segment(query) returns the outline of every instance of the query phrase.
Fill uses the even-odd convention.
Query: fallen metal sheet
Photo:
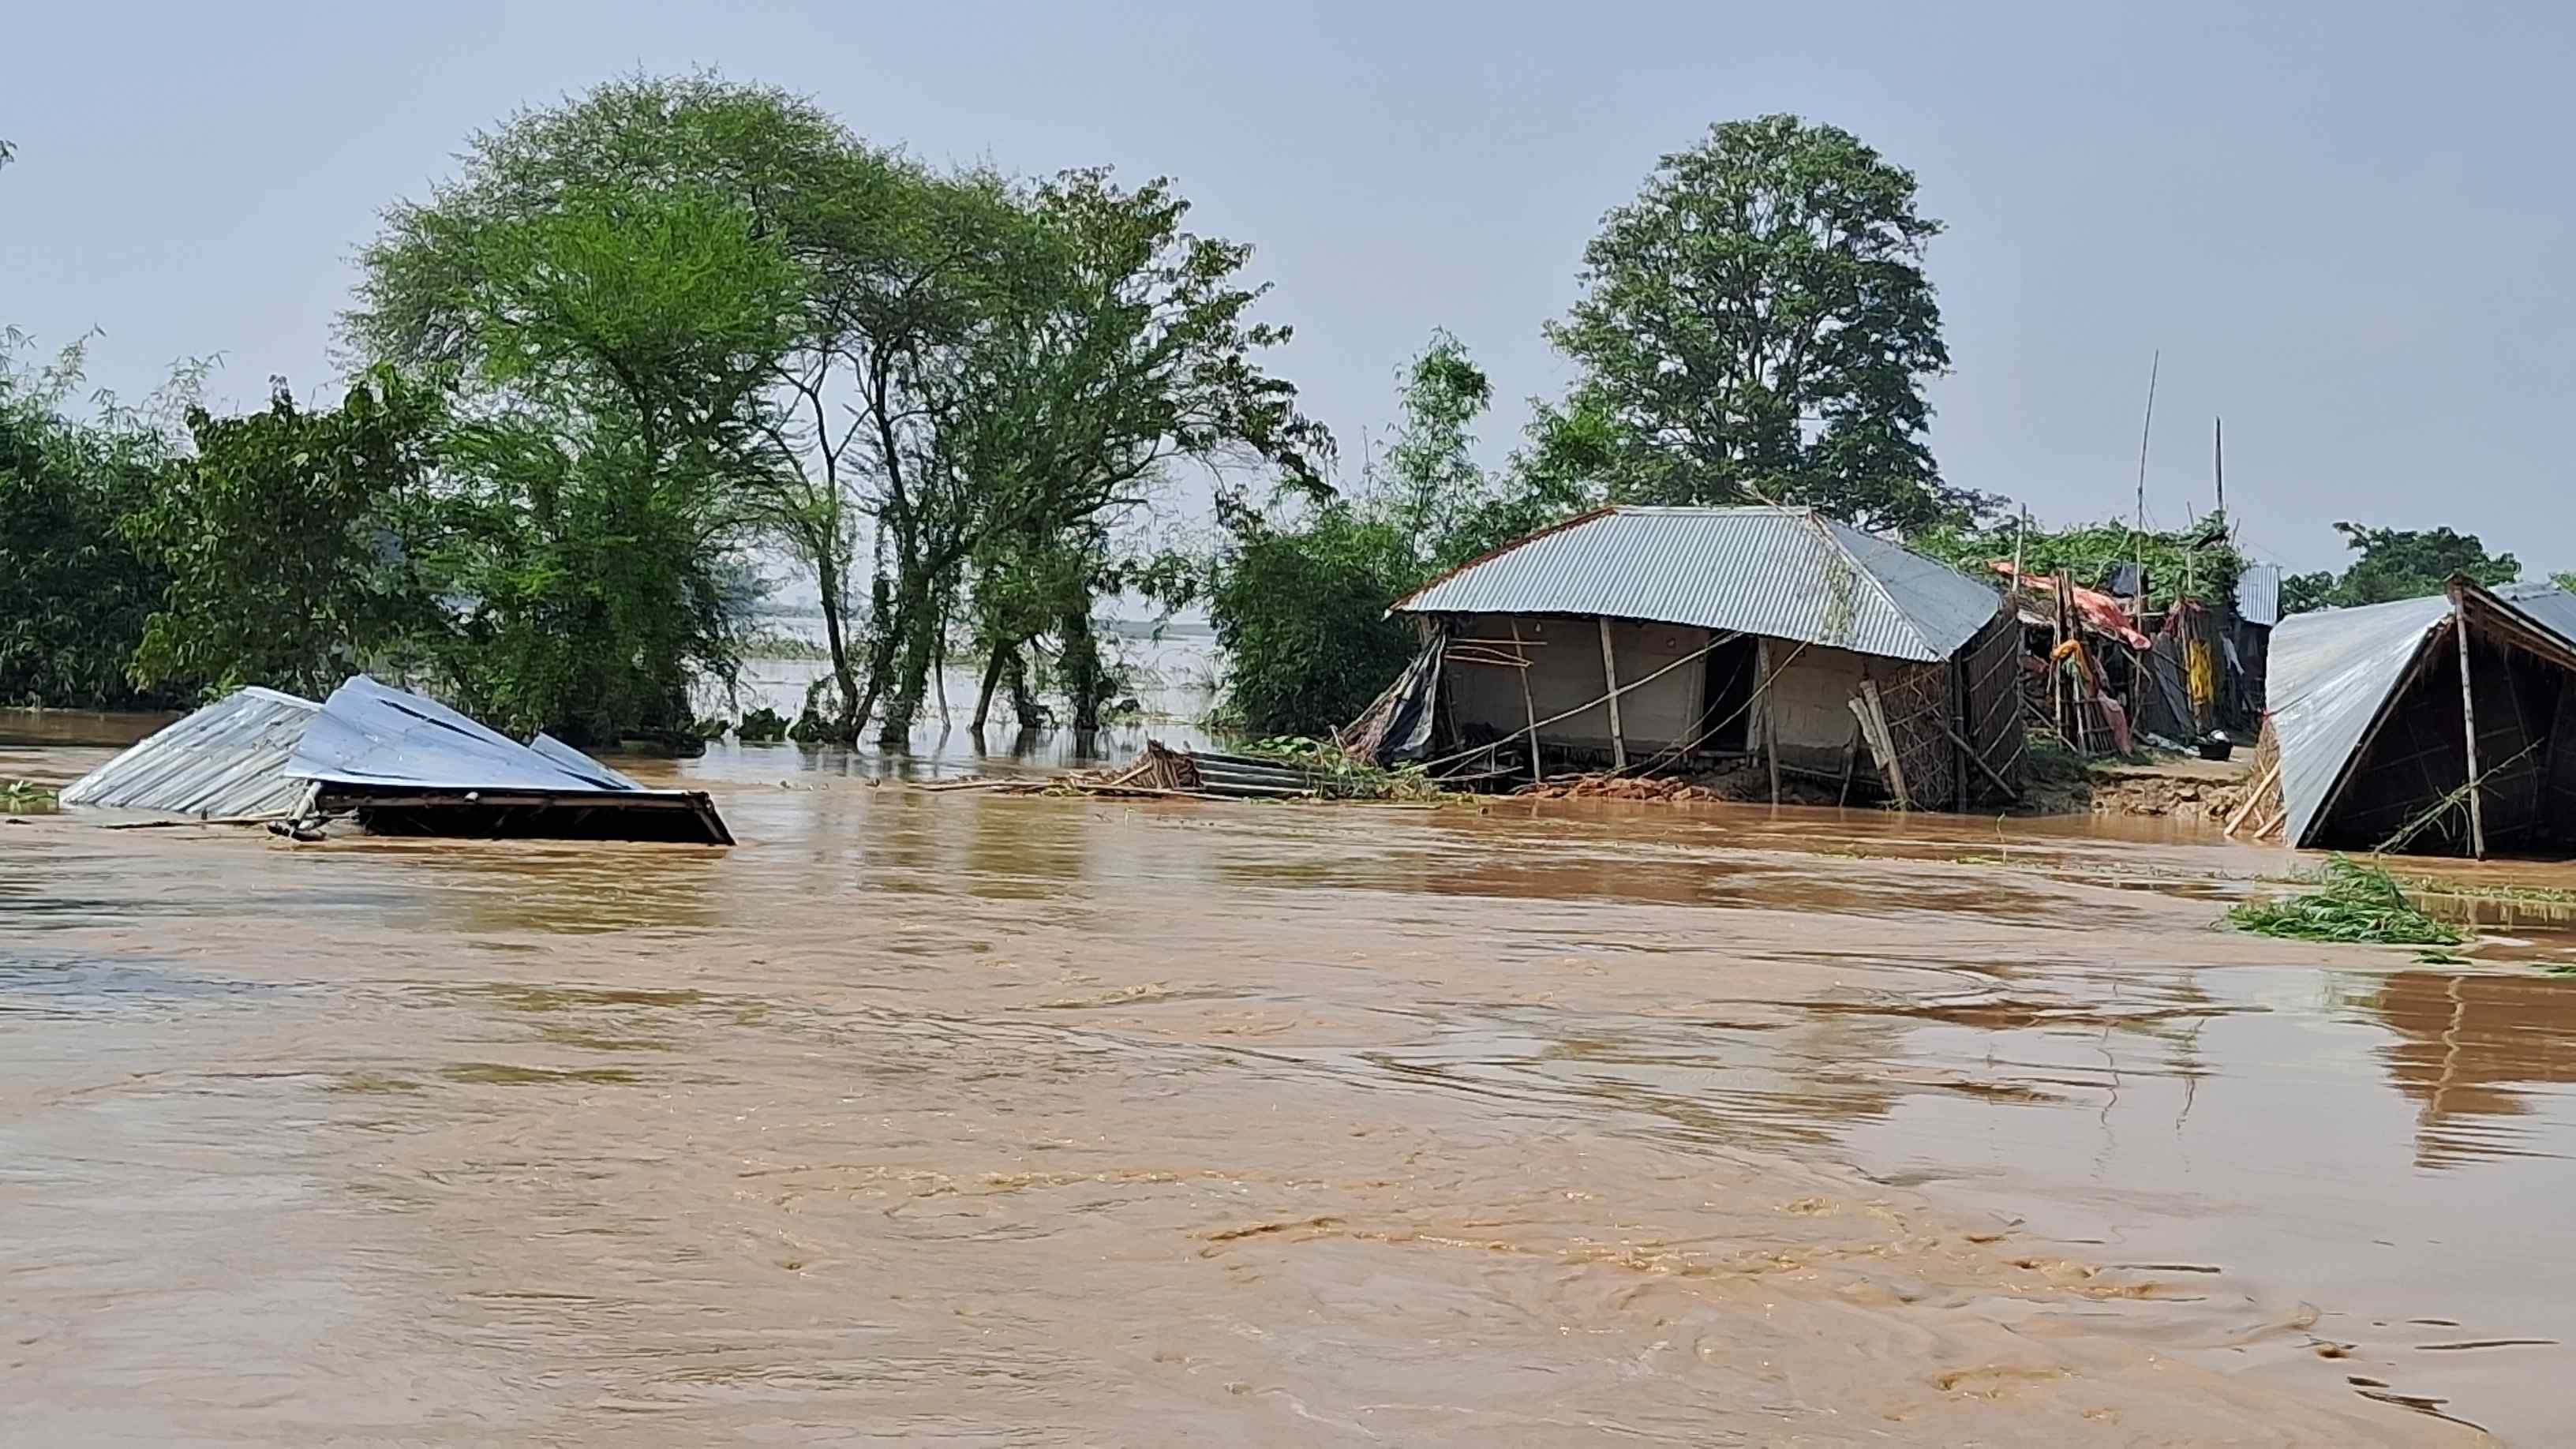
[[[427,789],[639,791],[640,785],[542,734],[544,749],[520,744],[437,702],[383,685],[361,673],[342,684],[320,708],[285,766],[285,773],[296,778],[363,785],[396,784]]]
[[[352,812],[363,827],[378,833],[691,841],[730,846],[732,838],[704,792],[649,789],[543,733],[524,746],[441,704],[358,675],[345,682],[321,707],[284,769],[287,776],[318,783],[315,807],[323,813]]]
[[[358,675],[320,704],[265,689],[247,689],[173,724],[92,772],[64,792],[63,803],[167,811],[211,819],[282,816],[304,809],[323,815],[351,814],[366,828],[381,833],[680,841],[730,845],[733,839],[705,792],[648,788],[546,734],[521,745],[442,705]]]
[[[257,687],[244,689],[168,725],[63,789],[59,800],[67,806],[154,810],[214,820],[279,815],[291,810],[307,786],[283,773],[287,761],[321,706],[290,694]]]

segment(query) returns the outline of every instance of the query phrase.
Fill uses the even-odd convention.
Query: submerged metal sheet
[[[306,785],[284,774],[285,764],[321,707],[314,702],[266,688],[246,688],[165,727],[65,788],[60,797],[64,805],[156,810],[214,819],[283,814],[292,809]]]
[[[425,789],[633,791],[641,788],[631,780],[546,736],[544,750],[520,744],[435,701],[388,687],[361,673],[342,684],[319,709],[285,766],[285,773],[298,778],[370,786],[397,784]]]
[[[696,839],[731,845],[729,833],[703,792],[651,789],[542,733],[523,746],[442,705],[358,675],[320,704],[265,689],[247,689],[175,723],[108,762],[63,792],[63,803],[159,810],[216,818],[286,814],[316,788],[322,811],[439,811],[441,820],[468,827],[481,818],[477,797],[501,797],[518,815],[509,822],[517,833],[546,834],[556,821],[531,822],[527,808],[571,810],[561,824],[597,838]],[[593,819],[596,812],[640,809],[684,815],[695,824],[674,827],[668,820],[617,828]],[[425,833],[458,833],[425,816],[408,822]]]
[[[1802,508],[1608,508],[1540,533],[1447,575],[1394,605],[1393,612],[1593,615],[1695,626],[1788,639],[1920,662],[1946,660],[1995,616],[2002,604],[1996,591],[1939,562]]]

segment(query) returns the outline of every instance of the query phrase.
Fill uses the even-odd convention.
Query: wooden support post
[[[2067,619],[2063,590],[2064,582],[2062,577],[2057,580],[2059,587],[2052,591],[2052,631],[2049,676],[2053,722],[2061,737],[2068,737],[2067,724],[2066,693],[2062,665],[2056,652],[2065,643]],[[2079,739],[2076,746],[2080,755],[2083,751]]]
[[[1768,771],[1770,804],[1776,808],[1780,803],[1781,791],[1776,722],[1776,697],[1771,690],[1776,678],[1768,637],[1757,642],[1757,659],[1760,684],[1757,697],[1762,707],[1764,750]]]
[[[1954,657],[1947,670],[1953,694],[1955,726],[1948,726],[1948,733],[1959,749],[1970,758],[1976,758],[1973,748],[1967,742],[1969,688],[1966,665],[1963,658]],[[1971,804],[1968,767],[1963,759],[1954,769],[1954,810],[1960,814],[1968,814]],[[1976,762],[1982,769],[1986,762],[1977,758]]]
[[[1604,667],[1608,714],[1613,750],[1614,771],[1622,773],[1628,768],[1619,701],[1619,686],[1616,672],[1610,621],[1606,616],[1598,619],[1601,649]]]
[[[1522,658],[1522,667],[1517,671],[1523,695],[1527,719],[1532,783],[1537,786],[1544,783],[1538,734],[1538,723],[1528,676],[1532,662],[1527,655],[1515,619],[1510,620],[1511,636],[1515,651]]]
[[[2466,612],[2458,593],[2453,591],[2453,629],[2457,639],[2459,669],[2463,706],[2468,800],[2470,820],[2470,839],[2473,858],[2484,859],[2487,853],[2483,824],[2478,737],[2471,680],[2469,631]]]
[[[1875,682],[1864,677],[1859,686],[1859,692],[1850,702],[1850,708],[1861,724],[1874,758],[1900,812],[1910,810],[1911,803],[1900,760]]]

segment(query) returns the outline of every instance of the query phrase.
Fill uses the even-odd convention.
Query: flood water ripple
[[[2576,986],[2534,971],[2549,941],[2436,968],[2395,953],[2250,940],[2208,926],[2276,855],[2089,828],[1723,808],[1175,806],[921,793],[845,759],[778,747],[630,767],[715,790],[738,849],[342,839],[311,847],[220,829],[106,831],[70,814],[0,828],[0,1442],[85,1444],[1322,1443],[2551,1443],[2576,1311],[2556,1245],[2576,1183]],[[73,775],[103,747],[19,746],[10,763]]]

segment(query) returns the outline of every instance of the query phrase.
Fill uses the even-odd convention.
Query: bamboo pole
[[[2225,823],[2223,834],[2232,837],[2265,799],[2273,785],[2280,777],[2281,763],[2276,759],[2254,782],[2245,799]]]
[[[2463,708],[2470,837],[2473,858],[2484,859],[2487,853],[2483,824],[2482,797],[2479,774],[2478,737],[2472,692],[2468,619],[2458,594],[2454,589],[2452,596]]]
[[[1534,699],[1528,678],[1529,659],[1524,651],[1516,617],[1510,621],[1512,645],[1522,659],[1522,666],[1518,673],[1527,717],[1531,776],[1534,785],[1543,785],[1544,777],[1541,765],[1537,718],[1535,714]]]
[[[1618,698],[1621,691],[1617,680],[1611,630],[1609,619],[1604,616],[1597,619],[1605,674],[1606,697],[1613,750],[1614,771],[1623,773],[1628,766]]]

